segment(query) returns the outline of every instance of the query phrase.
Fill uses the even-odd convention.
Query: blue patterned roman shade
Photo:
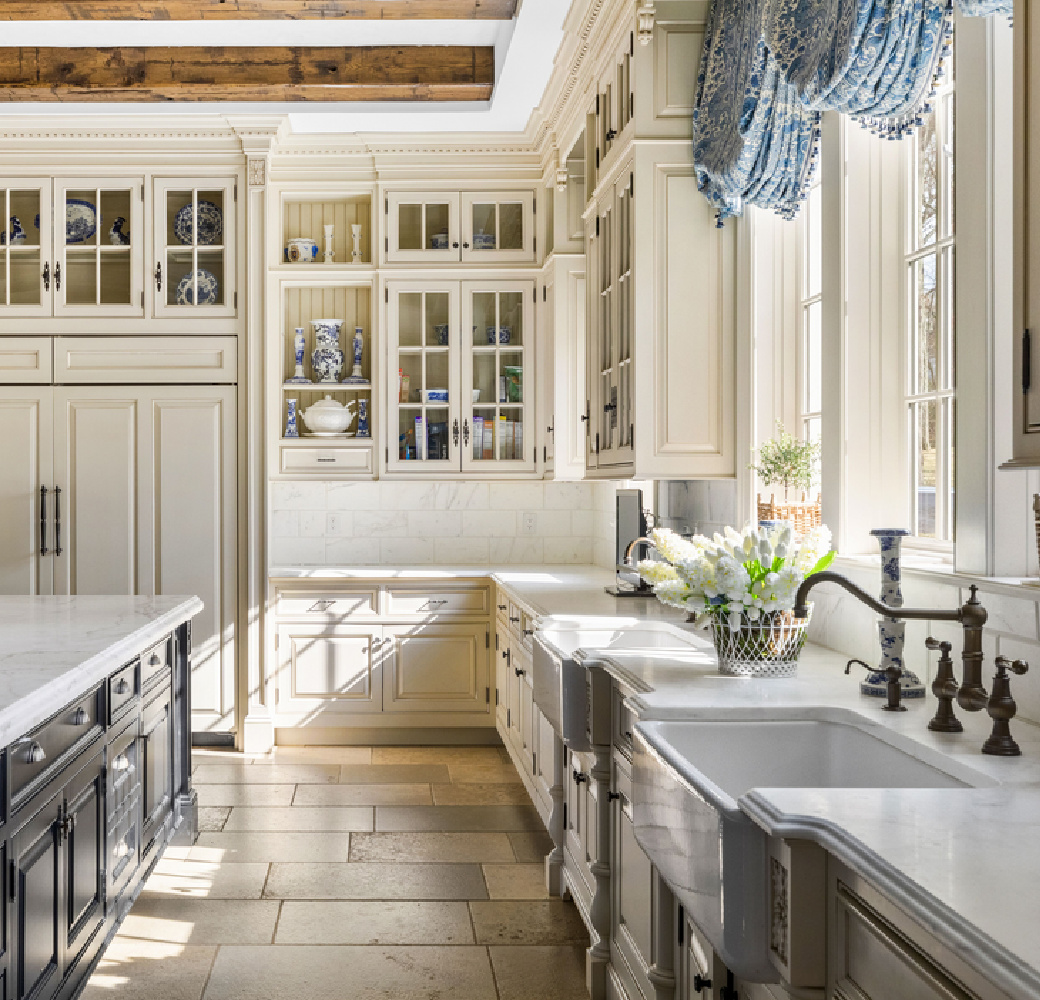
[[[694,156],[699,188],[723,220],[753,205],[769,209],[788,219],[794,216],[805,198],[815,163],[821,113],[832,109],[846,114],[872,130],[896,139],[914,128],[933,90],[952,36],[953,0],[714,0],[706,33],[693,117]],[[957,0],[962,14],[977,16],[1011,12],[1014,0]]]

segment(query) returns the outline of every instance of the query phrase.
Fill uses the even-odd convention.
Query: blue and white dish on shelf
[[[82,243],[93,238],[97,230],[98,217],[95,205],[85,199],[66,198],[66,242],[70,244]]]
[[[496,237],[494,233],[489,233],[478,232],[473,235],[473,248],[479,250],[496,250]]]
[[[193,276],[191,272],[185,274],[176,287],[175,300],[177,305],[211,305],[216,304],[218,300],[219,282],[215,275],[205,269],[199,269],[194,272],[194,277],[197,284],[197,301],[195,301],[196,292],[193,286]]]
[[[430,249],[440,250],[447,249],[449,245],[449,237],[447,231],[431,235],[430,238]]]
[[[216,204],[206,200],[199,200],[197,204],[198,210],[196,245],[210,245],[222,243],[222,212]],[[181,244],[192,245],[193,228],[192,224],[193,218],[192,205],[190,201],[177,212],[174,222],[174,234]]]
[[[447,346],[449,343],[449,324],[435,324],[433,327],[434,336],[436,344],[442,346]]]
[[[448,390],[445,388],[426,389],[423,394],[423,400],[425,404],[442,403],[448,403]]]

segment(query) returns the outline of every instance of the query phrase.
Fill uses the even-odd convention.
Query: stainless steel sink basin
[[[768,895],[766,835],[739,809],[737,800],[752,788],[961,788],[992,784],[989,778],[901,737],[863,723],[803,719],[747,721],[721,720],[639,721],[634,730],[633,808],[636,839],[686,908],[690,916],[738,978],[759,982],[776,981],[776,973],[768,958]]]
[[[532,664],[533,699],[558,734],[571,749],[582,751],[590,749],[586,668],[575,655],[580,651],[689,649],[696,641],[682,629],[668,623],[655,623],[633,618],[557,616],[544,619],[534,638]]]

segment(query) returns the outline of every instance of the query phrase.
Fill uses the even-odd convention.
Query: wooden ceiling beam
[[[269,102],[438,101],[476,101],[490,99],[494,82],[494,48],[487,46],[374,46],[366,47],[160,47],[80,48],[0,48],[0,102],[94,102],[229,101]]]
[[[160,21],[254,19],[259,20],[510,20],[515,14],[518,0],[0,0],[0,21],[36,21],[105,20]]]

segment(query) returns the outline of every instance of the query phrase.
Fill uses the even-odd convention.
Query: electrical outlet
[[[525,513],[522,517],[522,534],[525,535],[532,536],[536,534],[536,517],[534,513]]]

